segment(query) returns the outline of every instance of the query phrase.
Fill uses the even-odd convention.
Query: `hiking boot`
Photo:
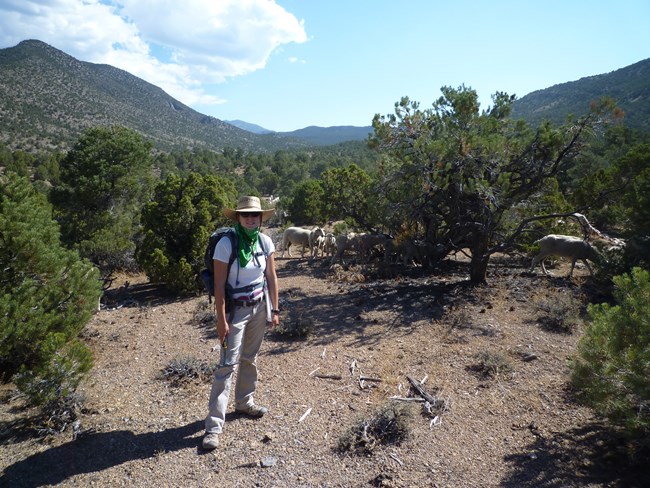
[[[219,441],[219,433],[206,433],[202,441],[202,445],[203,449],[208,450],[212,450],[218,447]]]
[[[264,407],[252,404],[252,405],[246,406],[242,408],[236,408],[235,411],[237,413],[249,416],[258,418],[263,416],[268,413],[268,409]]]

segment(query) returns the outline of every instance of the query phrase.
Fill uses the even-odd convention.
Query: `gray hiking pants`
[[[258,377],[256,361],[263,340],[267,317],[265,301],[263,300],[252,307],[235,307],[233,318],[228,322],[230,326],[226,348],[221,347],[220,362],[215,372],[208,405],[208,414],[205,420],[205,427],[206,433],[222,433],[229,400],[232,380],[235,370],[235,366],[239,365],[235,387],[235,409],[242,409],[253,404],[253,395],[256,388]]]

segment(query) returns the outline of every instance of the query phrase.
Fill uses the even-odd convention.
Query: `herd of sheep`
[[[284,231],[282,239],[282,258],[286,253],[291,257],[291,246],[301,247],[301,258],[308,251],[311,258],[328,257],[332,262],[342,261],[346,251],[355,252],[363,262],[367,262],[375,250],[382,252],[386,258],[395,253],[394,239],[384,234],[358,233],[351,232],[335,236],[331,233],[326,233],[320,226],[310,230],[298,227],[289,227]]]
[[[382,255],[385,262],[402,262],[405,266],[416,262],[425,266],[430,264],[429,260],[435,255],[435,250],[427,243],[416,241],[398,243],[387,234],[357,233],[349,233],[336,236],[319,227],[308,229],[297,227],[289,227],[283,233],[281,246],[282,252],[281,257],[284,258],[286,252],[292,258],[291,250],[292,246],[301,248],[301,258],[308,250],[310,258],[326,257],[330,259],[332,264],[338,261],[343,261],[346,251],[355,252],[361,262],[368,262],[373,254]],[[548,256],[566,257],[573,261],[569,275],[571,278],[577,260],[581,260],[593,276],[593,271],[587,260],[596,261],[600,260],[600,254],[588,241],[578,237],[551,234],[544,237],[536,242],[540,250],[531,262],[530,273],[539,263],[545,275],[549,273],[543,263]]]

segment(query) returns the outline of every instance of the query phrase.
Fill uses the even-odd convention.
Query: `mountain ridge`
[[[289,137],[296,138],[318,146],[327,145],[332,145],[350,141],[362,141],[367,139],[369,133],[373,132],[372,126],[354,126],[348,125],[323,127],[314,125],[292,131],[275,131],[267,129],[256,124],[240,120],[228,120],[226,122],[247,131],[258,134],[274,134]]]
[[[625,114],[625,124],[629,127],[650,132],[650,57],[628,66],[607,73],[583,77],[578,80],[557,84],[547,88],[533,91],[514,102],[512,116],[516,118],[522,118],[532,125],[538,125],[544,118],[556,124],[564,123],[568,114],[579,116],[588,113],[590,101],[604,97],[611,97]]]
[[[250,133],[213,117],[199,113],[170,96],[160,88],[113,66],[80,61],[41,41],[27,40],[14,47],[0,50],[0,141],[10,146],[29,144],[21,136],[25,131],[38,136],[41,148],[66,150],[76,140],[83,130],[96,125],[123,125],[146,135],[160,150],[179,149],[206,149],[219,151],[226,147],[238,147],[250,151],[268,151],[305,147],[307,143],[273,134],[264,136]],[[32,140],[32,145],[39,146],[38,141]]]
[[[288,132],[276,132],[242,120],[224,121],[198,112],[172,97],[160,88],[113,66],[81,61],[41,41],[26,40],[13,47],[0,49],[0,141],[10,149],[31,152],[69,149],[85,129],[99,125],[123,125],[139,132],[162,151],[202,149],[220,151],[228,147],[253,152],[272,152],[366,140],[373,127],[339,126],[327,127],[311,126]],[[591,76],[534,91],[513,102],[512,116],[537,126],[544,118],[558,124],[564,123],[568,114],[582,115],[588,111],[590,102],[603,96],[612,97],[624,112],[626,126],[650,131],[650,58],[606,74]]]

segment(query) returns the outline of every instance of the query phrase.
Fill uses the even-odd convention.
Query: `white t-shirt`
[[[259,240],[264,242],[262,247],[258,241],[255,251],[255,254],[261,253],[261,255],[253,256],[245,268],[240,268],[238,256],[231,266],[227,282],[233,289],[244,287],[251,285],[257,285],[252,292],[247,292],[235,293],[232,298],[237,300],[248,299],[257,299],[263,292],[264,275],[266,268],[266,256],[270,256],[275,250],[274,244],[270,237],[262,233],[259,233]],[[229,238],[222,238],[216,245],[213,259],[226,263],[228,263],[231,255],[232,246]]]

